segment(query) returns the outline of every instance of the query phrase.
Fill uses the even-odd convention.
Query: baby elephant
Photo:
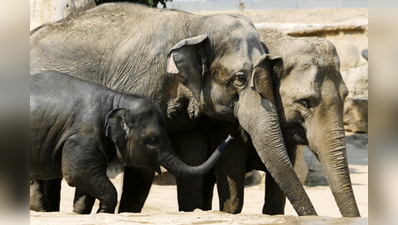
[[[150,167],[160,173],[159,163],[176,175],[187,177],[194,177],[203,175],[209,171],[220,156],[225,145],[229,142],[230,138],[220,145],[215,153],[202,165],[195,167],[191,167],[182,162],[176,155],[166,132],[166,125],[157,106],[150,99],[116,92],[100,85],[55,72],[47,72],[31,76],[30,85],[30,180],[47,180],[64,178],[69,185],[75,187],[80,194],[86,198],[99,199],[100,205],[98,212],[113,213],[117,203],[117,191],[106,175],[107,163],[117,159],[125,165],[132,165],[142,167]]]

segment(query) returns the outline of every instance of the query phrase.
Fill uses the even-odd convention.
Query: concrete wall
[[[45,23],[57,21],[77,11],[84,10],[90,8],[95,7],[95,3],[94,0],[30,0],[30,31],[37,27]]]
[[[276,9],[304,9],[327,8],[368,8],[368,0],[241,0],[244,4],[244,10],[253,10]],[[166,2],[167,8],[174,8],[189,11],[198,11],[235,10],[239,10],[239,0],[227,0],[215,1],[210,0],[206,1],[185,0],[174,0],[171,2]]]

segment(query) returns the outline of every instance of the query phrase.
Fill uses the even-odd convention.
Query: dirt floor
[[[287,202],[285,216],[267,216],[261,214],[264,196],[264,184],[257,185],[245,188],[245,201],[242,213],[234,215],[218,212],[218,200],[216,190],[214,196],[212,211],[178,212],[176,186],[165,186],[153,185],[143,210],[140,214],[127,213],[111,215],[107,214],[75,215],[72,211],[72,206],[74,190],[64,182],[62,188],[61,212],[47,213],[30,212],[30,224],[110,224],[304,224],[368,224],[368,135],[347,133],[347,152],[354,192],[362,218],[350,219],[342,219],[331,192],[324,177],[320,164],[315,162],[309,166],[311,170],[307,178],[305,189],[320,217],[298,217],[291,205]],[[237,13],[243,13],[255,22],[286,22],[307,23],[312,22],[327,23],[362,18],[368,18],[368,9],[329,9],[327,10],[278,10],[233,12]],[[121,174],[113,180],[120,197],[121,184]],[[209,14],[215,12],[202,12],[199,14]],[[94,211],[98,208],[97,201]]]

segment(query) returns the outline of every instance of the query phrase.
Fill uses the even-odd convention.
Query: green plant
[[[105,4],[103,3],[118,2],[126,2],[137,3],[147,5],[151,7],[157,8],[158,3],[161,3],[163,6],[163,8],[166,8],[166,3],[167,1],[171,2],[173,0],[95,0],[96,5]]]
[[[241,1],[243,0],[239,0],[238,4],[240,4],[238,6],[241,11],[243,11],[245,7],[244,4],[245,3]]]

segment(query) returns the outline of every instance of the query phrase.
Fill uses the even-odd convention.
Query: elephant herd
[[[243,206],[244,176],[246,172],[255,169],[266,171],[266,193],[263,214],[284,214],[285,198],[289,200],[299,216],[317,214],[292,165],[298,145],[309,145],[321,163],[335,200],[343,217],[360,217],[353,191],[348,168],[343,120],[343,104],[348,92],[340,73],[340,62],[334,45],[325,39],[313,37],[295,38],[271,28],[256,29],[250,19],[238,14],[203,16],[176,10],[162,10],[129,3],[110,3],[71,15],[60,21],[43,25],[30,32],[31,114],[30,170],[31,188],[31,209],[39,211],[59,211],[61,177],[76,188],[73,211],[79,213],[91,213],[95,198],[100,200],[100,212],[114,212],[116,194],[104,172],[109,162],[117,160],[124,164],[123,190],[118,212],[140,212],[146,200],[156,170],[162,164],[176,175],[179,211],[192,211],[197,208],[210,211],[214,186],[217,182],[221,212],[240,213]]]

